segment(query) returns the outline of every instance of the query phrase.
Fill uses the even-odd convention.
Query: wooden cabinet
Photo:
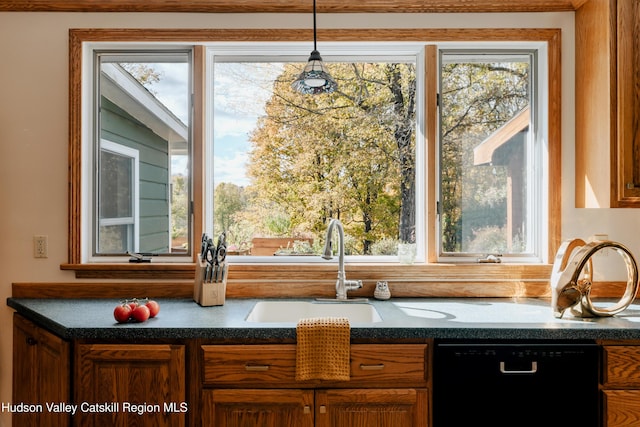
[[[339,382],[313,381],[296,382],[295,378],[296,345],[270,345],[205,345],[201,347],[203,364],[203,426],[239,426],[246,425],[275,426],[290,425],[295,426],[348,427],[358,425],[395,426],[427,426],[429,419],[427,361],[427,344],[351,344],[350,381]]]
[[[313,390],[289,389],[208,389],[203,391],[202,427],[241,427],[248,426],[271,427],[291,426],[300,427],[314,427],[314,421],[314,394]]]
[[[12,405],[32,405],[36,410],[32,412],[13,411],[12,420],[13,426],[28,427],[50,426],[55,427],[69,426],[71,414],[63,412],[55,412],[52,408],[46,407],[47,403],[70,402],[70,347],[69,343],[39,327],[19,314],[14,314],[13,341],[13,392]]]
[[[640,0],[590,0],[576,10],[576,207],[640,207]]]
[[[640,345],[604,345],[603,350],[603,375],[602,384],[604,420],[604,427],[628,427],[640,425],[640,368]]]
[[[98,427],[110,425],[179,427],[185,425],[187,407],[185,393],[185,349],[183,345],[157,344],[78,344],[75,353],[75,402],[85,405],[85,410],[79,410],[74,419],[74,426],[94,426]]]
[[[428,400],[427,389],[420,389],[410,388],[406,389],[343,389],[321,390],[316,391],[316,427],[389,426],[427,426]]]

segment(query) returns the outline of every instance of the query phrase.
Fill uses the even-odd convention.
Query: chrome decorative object
[[[550,282],[552,297],[551,305],[555,316],[560,318],[567,309],[571,309],[571,313],[578,317],[607,317],[620,313],[630,305],[634,299],[638,288],[638,269],[636,261],[631,253],[626,247],[619,243],[611,241],[595,241],[587,243],[580,239],[572,239],[562,243],[556,255]],[[617,303],[607,308],[601,308],[595,307],[590,298],[593,276],[593,265],[591,257],[599,251],[609,247],[623,258],[627,272],[627,285],[624,295]]]

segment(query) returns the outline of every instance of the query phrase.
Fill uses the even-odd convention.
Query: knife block
[[[193,300],[202,306],[215,306],[224,305],[226,294],[226,286],[228,270],[228,265],[224,261],[221,265],[222,275],[222,280],[218,282],[209,282],[205,281],[205,272],[209,264],[205,261],[202,260],[200,255],[198,255],[198,260],[196,264],[194,287],[194,293]]]

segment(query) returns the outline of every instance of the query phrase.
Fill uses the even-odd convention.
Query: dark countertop
[[[607,318],[581,319],[567,314],[561,319],[554,318],[547,299],[476,298],[409,298],[384,301],[370,300],[383,319],[379,323],[351,323],[352,339],[418,339],[427,338],[486,339],[640,339],[640,304],[633,304],[618,316]],[[66,339],[126,340],[202,338],[232,340],[295,339],[296,323],[250,323],[245,320],[254,305],[263,299],[227,299],[224,306],[201,307],[190,299],[158,299],[162,309],[157,317],[142,323],[117,324],[113,317],[113,310],[119,301],[106,299],[30,299],[8,298],[7,304],[30,320]]]

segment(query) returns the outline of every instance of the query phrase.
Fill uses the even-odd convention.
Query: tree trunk
[[[405,242],[415,242],[415,167],[414,126],[416,85],[413,79],[405,97],[402,91],[401,74],[397,64],[388,64],[390,88],[394,98],[394,110],[397,118],[394,131],[394,135],[397,145],[401,180],[400,184],[401,202],[399,222],[399,240]]]

